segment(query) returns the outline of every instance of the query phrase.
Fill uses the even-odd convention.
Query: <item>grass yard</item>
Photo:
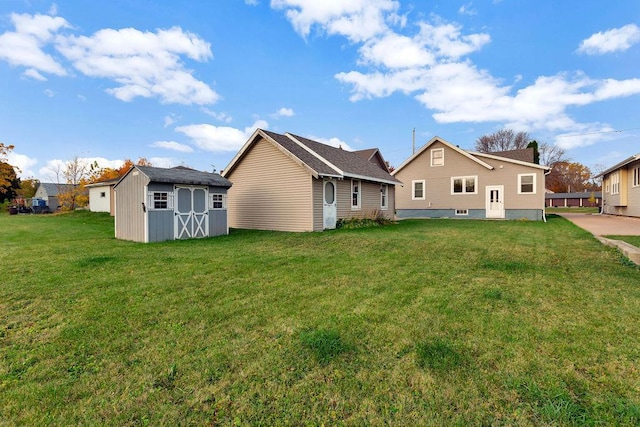
[[[636,247],[640,248],[640,236],[624,235],[607,235],[609,236],[605,236],[605,237],[616,240],[620,240],[628,243]]]
[[[410,220],[384,227],[301,234],[235,230],[227,237],[144,245],[113,239],[113,219],[104,214],[76,213],[57,216],[0,216],[2,279],[0,283],[0,425],[353,425],[487,425],[636,425],[640,424],[640,269],[623,262],[621,256],[563,218],[550,216],[548,222],[448,220]]]
[[[547,214],[568,213],[591,213],[596,214],[600,211],[600,207],[546,207],[545,210]]]

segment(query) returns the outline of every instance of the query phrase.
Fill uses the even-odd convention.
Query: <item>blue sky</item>
[[[75,157],[115,168],[125,159],[147,158],[156,166],[186,165],[201,170],[222,170],[257,127],[297,134],[350,149],[378,148],[394,167],[411,155],[414,127],[417,148],[436,135],[469,150],[479,136],[507,127],[528,132],[537,141],[562,146],[570,159],[590,166],[609,165],[640,151],[640,2],[616,0],[604,2],[541,0],[430,1],[380,0],[235,0],[213,1],[115,0],[95,2],[80,1],[0,0],[0,142],[16,145],[9,162],[20,167],[22,176],[54,181],[56,166]]]

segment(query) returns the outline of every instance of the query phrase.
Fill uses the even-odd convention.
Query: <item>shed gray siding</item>
[[[115,237],[121,239],[139,242],[145,242],[145,222],[146,216],[143,210],[143,203],[146,203],[146,193],[145,189],[148,182],[147,177],[136,170],[126,176],[119,184],[116,191]]]

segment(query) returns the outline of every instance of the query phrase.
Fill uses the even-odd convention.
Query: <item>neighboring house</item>
[[[46,183],[40,182],[38,186],[34,195],[34,198],[44,200],[50,212],[54,212],[58,210],[61,206],[59,202],[58,196],[59,194],[71,191],[75,186],[72,184],[68,184]]]
[[[85,185],[89,192],[89,209],[93,212],[109,212],[111,216],[115,216],[115,203],[114,186],[120,179],[113,179],[115,180],[103,181]]]
[[[545,205],[548,207],[599,207],[601,202],[602,194],[600,191],[588,191],[584,192],[558,193],[545,193]]]
[[[602,213],[638,217],[640,217],[640,153],[626,159],[612,167],[597,175],[595,178],[602,177],[602,187],[603,191],[602,208]]]
[[[489,154],[466,151],[438,137],[434,137],[391,173],[405,184],[396,194],[396,214],[398,218],[466,218],[521,219],[540,220],[544,219],[545,196],[545,174],[550,168],[533,163],[501,156],[497,153]]]
[[[231,227],[240,228],[302,232],[336,228],[336,220],[380,215],[393,220],[395,205],[395,186],[401,183],[389,174],[386,163],[378,150],[347,151],[288,133],[282,134],[257,129],[221,174],[234,183],[229,192],[229,219]]]
[[[189,168],[179,167],[169,169],[135,165],[114,185],[116,198],[115,209],[115,238],[140,242],[154,242],[178,239],[207,237],[228,234],[227,212],[226,203],[228,190],[231,186],[230,182],[218,174],[198,171]]]

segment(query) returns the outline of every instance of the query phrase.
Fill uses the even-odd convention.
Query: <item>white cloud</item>
[[[583,53],[591,55],[595,55],[627,50],[633,45],[640,42],[640,27],[634,24],[629,24],[619,28],[613,29],[603,32],[599,32],[592,35],[588,38],[582,41],[576,52]]]
[[[197,104],[201,105],[214,103],[219,99],[219,95],[203,82],[196,79],[189,70],[185,69],[181,59],[181,54],[197,61],[205,61],[213,57],[208,43],[192,33],[184,32],[178,26],[167,30],[159,30],[155,32],[142,32],[133,28],[117,30],[111,29],[103,29],[90,36],[72,36],[59,38],[57,48],[77,69],[87,76],[111,79],[118,83],[118,87],[107,89],[108,93],[127,103],[137,97],[158,97],[164,103]]]
[[[235,128],[222,126],[215,126],[208,124],[200,124],[177,127],[175,130],[184,134],[189,137],[196,146],[206,151],[219,152],[233,152],[239,150],[257,128],[268,129],[268,123],[262,120],[258,120],[251,126],[247,127],[243,130]]]
[[[57,32],[62,29],[71,27],[64,18],[42,15],[12,14],[11,19],[15,27],[15,31],[0,34],[0,58],[15,66],[24,66],[39,72],[63,76],[67,74],[63,66],[50,55],[43,50],[44,46],[52,42]]]
[[[271,7],[275,9],[283,9],[294,28],[300,35],[306,38],[315,24],[331,35],[342,35],[354,42],[364,41],[387,30],[386,20],[392,23],[398,23],[398,16],[395,12],[399,9],[399,2],[392,0],[359,0],[341,1],[295,0],[271,0]]]
[[[53,159],[47,161],[45,165],[38,170],[37,178],[44,182],[64,182],[64,178],[62,174],[70,160]],[[124,164],[124,160],[110,160],[103,157],[78,157],[78,164],[90,169],[91,164],[97,163],[98,168],[110,168],[115,169],[119,168]]]
[[[152,142],[151,147],[160,148],[186,153],[190,153],[194,151],[190,146],[176,142],[172,141],[157,141],[153,143]]]
[[[352,147],[351,147],[345,142],[336,137],[328,138],[319,137],[315,136],[309,136],[308,138],[315,141],[320,142],[333,147],[340,148],[347,151],[354,151]]]
[[[31,168],[37,164],[37,159],[21,154],[16,153],[14,150],[8,153],[7,159],[9,164],[17,168],[18,168],[17,173],[18,177],[25,179],[35,177],[35,173]]]
[[[472,6],[472,1],[468,3],[463,5],[458,9],[458,13],[471,16],[477,14],[477,12]]]
[[[46,96],[50,97],[54,97],[55,96],[55,92],[53,90],[49,89],[45,89],[43,92]]]
[[[290,108],[283,107],[278,110],[278,111],[271,115],[271,116],[275,118],[288,117],[293,117],[295,114],[294,110]]]
[[[164,126],[165,128],[175,123],[176,120],[174,115],[172,114],[164,117]]]
[[[32,78],[36,80],[43,81],[47,81],[48,79],[40,74],[37,70],[33,68],[26,69],[23,73],[24,76]]]
[[[202,110],[204,113],[214,118],[219,121],[226,123],[230,123],[233,120],[231,116],[230,116],[225,112],[216,112],[203,107]]]
[[[351,88],[350,101],[386,97],[398,92],[414,97],[433,113],[434,120],[441,123],[465,123],[497,122],[519,129],[531,131],[545,130],[560,133],[581,131],[585,129],[606,129],[608,125],[597,123],[578,123],[567,113],[570,108],[583,106],[599,101],[640,94],[640,79],[617,80],[613,79],[594,80],[581,73],[560,73],[550,76],[540,76],[533,83],[526,85],[521,76],[515,76],[512,85],[506,85],[486,70],[478,68],[468,56],[480,50],[491,41],[490,35],[485,33],[465,34],[460,24],[443,22],[441,18],[432,15],[431,22],[418,22],[418,33],[407,35],[386,25],[394,20],[391,15],[397,16],[398,5],[391,1],[375,1],[367,3],[359,0],[348,2],[317,2],[310,0],[272,0],[271,7],[284,10],[295,29],[305,38],[315,25],[328,35],[342,35],[354,43],[360,44],[357,61],[364,69],[339,72],[333,77]],[[354,23],[353,16],[363,16],[373,10],[377,17],[375,30],[370,26],[360,27]],[[636,26],[626,26],[627,33],[635,33]],[[469,13],[471,2],[462,8],[461,12]],[[583,137],[581,144],[589,144],[592,139]],[[337,26],[349,20],[353,26]],[[625,39],[635,41],[634,36]]]

